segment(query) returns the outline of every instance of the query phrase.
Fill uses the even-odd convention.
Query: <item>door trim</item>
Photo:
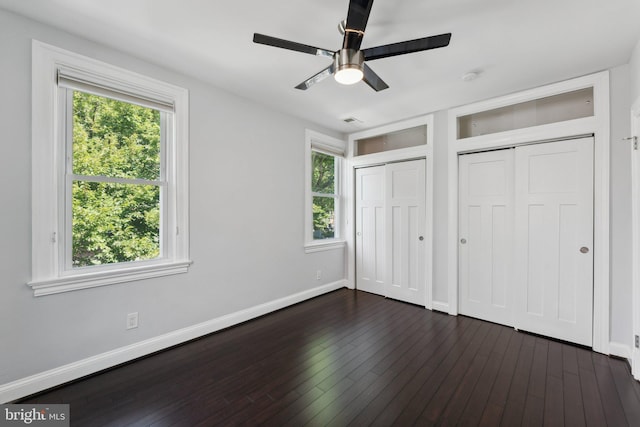
[[[448,120],[448,221],[447,240],[448,262],[447,271],[448,301],[432,302],[436,305],[448,308],[448,314],[458,315],[458,157],[459,153],[516,146],[539,141],[559,139],[588,134],[594,134],[594,295],[593,318],[593,350],[605,354],[610,354],[609,332],[610,318],[610,284],[609,275],[610,261],[609,257],[610,235],[609,194],[610,172],[609,160],[610,156],[609,75],[608,71],[602,72],[475,104],[450,110]],[[580,119],[476,137],[457,139],[457,117],[551,95],[593,86],[594,94],[594,116]]]

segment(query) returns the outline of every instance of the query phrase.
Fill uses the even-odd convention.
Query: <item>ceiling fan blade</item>
[[[410,53],[448,46],[451,37],[451,33],[444,34],[417,39],[364,49],[362,50],[365,60],[372,60]]]
[[[331,65],[298,85],[295,87],[296,89],[305,90],[317,83],[323,80],[334,73],[335,69],[333,62]]]
[[[334,52],[312,46],[290,41],[269,36],[257,33],[254,33],[253,42],[256,43],[285,49],[320,56],[333,57]]]
[[[371,10],[373,4],[373,0],[350,0],[346,22],[343,43],[343,49],[350,49],[359,50]]]
[[[364,74],[363,81],[373,89],[377,92],[388,88],[389,87],[371,68],[364,64],[363,69]]]

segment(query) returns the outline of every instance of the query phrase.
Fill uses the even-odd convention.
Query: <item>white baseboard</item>
[[[436,301],[432,301],[432,310],[435,311],[443,312],[448,314],[449,312],[449,304],[447,303]]]
[[[253,307],[172,332],[104,353],[8,383],[0,385],[0,403],[6,403],[65,383],[150,354],[229,327],[255,318],[306,300],[344,287],[346,282],[342,280],[325,285]]]
[[[632,351],[631,346],[624,344],[616,342],[609,342],[609,351],[610,355],[626,359],[631,363],[631,359]]]

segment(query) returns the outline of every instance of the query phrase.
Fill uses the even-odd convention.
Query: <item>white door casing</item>
[[[593,137],[517,147],[515,155],[515,282],[517,289],[515,303],[515,326],[520,329],[588,346],[592,346],[593,287]]]
[[[460,313],[473,317],[513,327],[513,294],[511,276],[513,238],[512,240],[514,191],[513,184],[513,148],[493,151],[461,155],[459,159],[459,253]]]

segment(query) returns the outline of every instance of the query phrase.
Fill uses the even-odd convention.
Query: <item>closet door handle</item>
[[[460,243],[462,244],[466,244],[467,242],[468,241],[464,238],[462,238],[461,240],[460,238]]]
[[[584,254],[588,253],[589,252],[589,248],[584,246],[580,248],[580,252]]]
[[[424,238],[423,236],[419,236],[418,238],[421,242],[422,240],[423,242]]]

